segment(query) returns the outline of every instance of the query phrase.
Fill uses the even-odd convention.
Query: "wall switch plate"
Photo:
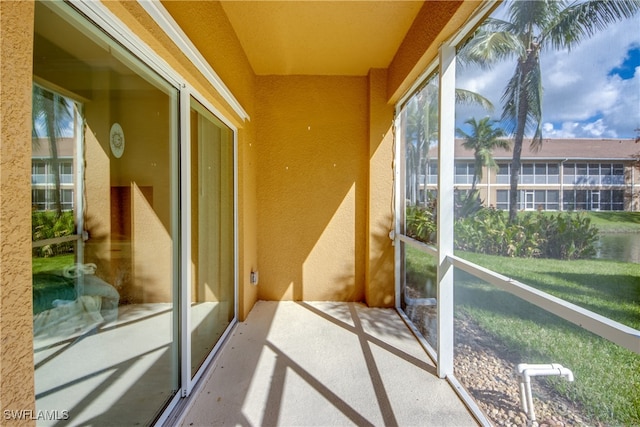
[[[256,271],[252,271],[250,274],[250,284],[254,285],[254,286],[258,284],[259,276],[258,272]]]

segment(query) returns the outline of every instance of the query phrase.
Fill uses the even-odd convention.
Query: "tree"
[[[427,171],[429,160],[429,151],[438,141],[438,97],[439,89],[435,75],[422,86],[405,106],[404,137],[406,145],[406,197],[412,206],[416,206],[421,202],[427,203],[427,199],[421,200],[420,194],[421,178],[424,177],[425,182],[421,183],[426,186]],[[488,99],[474,92],[462,89],[455,89],[456,104],[471,104],[480,106],[489,111],[493,111],[493,105]]]
[[[458,135],[466,140],[462,145],[467,149],[474,151],[474,172],[471,193],[475,192],[477,182],[483,178],[483,167],[497,168],[492,152],[496,148],[510,149],[510,143],[505,139],[501,138],[505,136],[505,132],[500,128],[494,127],[494,123],[489,117],[485,117],[478,122],[475,118],[470,118],[464,122],[471,126],[471,133],[468,134],[459,128],[456,130]]]
[[[546,49],[569,50],[609,25],[632,16],[640,10],[640,0],[619,0],[611,1],[591,0],[571,3],[561,0],[532,0],[528,1],[511,1],[508,5],[508,21],[492,18],[487,19],[463,49],[460,56],[461,61],[478,64],[486,69],[498,61],[516,58],[515,72],[507,84],[502,95],[503,110],[501,118],[506,132],[514,136],[513,155],[511,167],[509,202],[509,221],[514,222],[517,210],[517,189],[520,171],[522,146],[525,133],[532,132],[532,149],[540,149],[542,142],[542,76],[540,64],[540,52]]]
[[[73,114],[67,100],[62,96],[36,85],[33,86],[32,107],[32,122],[33,136],[37,138],[48,138],[51,158],[51,168],[53,172],[54,184],[53,201],[58,218],[62,213],[60,171],[60,166],[57,140],[63,136],[65,123],[68,123],[73,120]]]

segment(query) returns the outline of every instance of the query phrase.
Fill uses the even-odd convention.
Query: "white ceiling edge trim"
[[[159,0],[138,0],[138,2],[175,44],[199,70],[237,114],[244,120],[250,120],[250,116],[216,73],[200,52],[169,13],[160,2]]]

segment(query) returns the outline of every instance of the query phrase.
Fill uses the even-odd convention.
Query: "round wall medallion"
[[[118,123],[114,123],[111,128],[110,133],[110,142],[111,150],[113,154],[116,158],[120,158],[124,152],[125,144],[125,139],[124,134],[122,128]]]

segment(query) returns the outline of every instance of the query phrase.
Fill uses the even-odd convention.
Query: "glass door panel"
[[[528,210],[533,210],[535,206],[534,205],[534,192],[529,190],[525,192],[525,209]]]
[[[63,415],[70,425],[151,425],[179,389],[177,276],[178,272],[178,164],[177,125],[178,91],[96,28],[92,28],[65,4],[36,1],[34,39],[34,99],[34,149],[33,170],[34,240],[42,236],[58,236],[62,227],[74,241],[34,243],[33,262],[34,342],[36,410]]]
[[[591,191],[591,210],[596,211],[600,210],[600,191],[596,190],[592,190],[594,191]]]
[[[191,302],[190,306],[191,342],[191,375],[194,376],[235,316],[234,229],[234,144],[233,131],[192,98],[191,107],[191,264]]]
[[[405,201],[404,208],[401,213],[403,220],[402,234],[430,245],[437,245],[437,228],[438,180],[437,182],[439,132],[438,125],[438,101],[440,92],[438,75],[434,74],[424,84],[403,106],[400,112],[398,127],[400,134],[401,151],[400,164],[404,171],[404,182],[400,199]],[[420,333],[433,348],[437,348],[437,257],[420,251],[409,245],[401,243],[402,269],[400,284],[400,300],[401,308],[418,329]],[[468,163],[457,163],[454,170],[457,182],[468,183],[469,174],[473,175]],[[434,179],[426,185],[420,178],[427,174],[428,165],[436,165],[433,171]]]

